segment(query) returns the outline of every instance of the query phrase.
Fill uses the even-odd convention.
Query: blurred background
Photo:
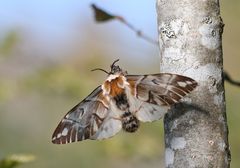
[[[130,30],[119,22],[113,21],[103,24],[99,24],[94,21],[93,12],[90,7],[90,3],[95,3],[107,11],[120,15],[153,39],[157,39],[157,27],[155,7],[155,0],[144,0],[140,2],[136,0],[125,2],[118,0],[97,0],[93,1],[87,0],[50,1],[44,0],[40,1],[22,0],[0,0],[0,158],[13,154],[31,154],[36,156],[36,160],[22,166],[26,168],[54,167],[80,167],[85,168],[97,166],[101,168],[140,167],[163,167],[164,152],[164,145],[162,121],[155,122],[150,124],[142,124],[140,129],[136,134],[132,135],[121,133],[111,139],[103,141],[86,141],[65,145],[52,145],[51,140],[52,133],[60,120],[66,112],[81,100],[105,79],[106,75],[100,72],[89,72],[94,68],[101,68],[108,69],[113,60],[120,58],[119,65],[132,74],[151,73],[159,72],[159,64],[158,47],[138,37]],[[224,65],[225,69],[234,78],[240,80],[239,52],[240,42],[240,0],[221,0],[221,12],[225,25],[223,37]],[[231,168],[238,168],[240,164],[240,136],[239,132],[240,110],[240,89],[227,83],[226,90],[227,110],[229,129],[229,138],[232,156]]]

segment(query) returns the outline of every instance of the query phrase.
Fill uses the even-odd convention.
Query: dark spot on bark
[[[215,30],[213,30],[212,29],[211,34],[214,38],[216,35],[216,34]]]

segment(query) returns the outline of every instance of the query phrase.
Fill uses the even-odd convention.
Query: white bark
[[[185,75],[194,79],[199,83],[197,89],[182,102],[174,106],[170,112],[166,115],[164,120],[165,134],[165,163],[166,167],[183,168],[201,168],[199,167],[208,168],[214,167],[221,168],[227,168],[230,164],[230,154],[228,140],[228,132],[226,116],[224,87],[223,78],[222,42],[221,40],[223,28],[223,23],[220,16],[219,0],[157,0],[158,30],[159,34],[160,56],[160,68],[161,72],[167,72]]]

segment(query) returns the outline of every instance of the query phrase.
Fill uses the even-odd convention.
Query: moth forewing
[[[172,104],[179,102],[181,98],[194,89],[198,84],[191,78],[179,75],[166,73],[160,73],[162,74],[144,75],[128,75],[127,80],[129,83],[129,88],[127,89],[128,97],[129,98],[131,111],[135,111],[135,115],[139,120],[144,122],[157,120],[163,117],[168,110]]]
[[[86,139],[94,139],[95,135],[104,128],[104,130],[108,129],[107,127],[112,124],[107,123],[109,119],[108,117],[109,113],[113,113],[109,110],[108,106],[109,102],[102,97],[102,91],[101,87],[98,87],[86,98],[80,103],[73,108],[66,114],[57,127],[53,134],[52,138],[52,142],[58,144],[62,144],[69,143]],[[108,137],[109,137],[117,131],[117,127],[112,127],[114,128],[109,129],[110,131]],[[103,137],[107,137],[108,136],[101,136]]]

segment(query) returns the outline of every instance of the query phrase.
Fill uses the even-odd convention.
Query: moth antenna
[[[115,65],[115,63],[119,61],[121,59],[118,59],[116,60],[112,63],[111,68]]]
[[[97,68],[90,71],[95,71],[99,70],[104,72],[109,75],[109,71],[108,73],[106,70],[99,68]]]

